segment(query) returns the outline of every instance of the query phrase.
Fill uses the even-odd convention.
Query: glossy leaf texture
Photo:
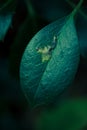
[[[85,98],[81,99],[73,99],[66,101],[63,103],[61,103],[61,105],[55,109],[54,109],[50,111],[45,111],[41,114],[36,122],[36,130],[49,130],[47,129],[54,130],[86,130],[83,128],[87,128],[86,125],[87,127],[87,99],[83,99]]]
[[[23,55],[20,67],[20,78],[21,86],[27,98],[33,106],[44,104],[48,104],[53,102],[54,100],[55,102],[56,96],[58,99],[58,95],[62,92],[63,92],[65,88],[69,87],[70,85],[73,81],[78,67],[80,51],[79,52],[79,47],[77,35],[74,22],[73,16],[70,16],[65,19],[64,18],[64,23],[59,25],[59,21],[54,22],[45,27],[36,34],[29,43],[25,50],[24,54]],[[49,46],[47,45],[52,46],[53,42],[53,37],[55,36],[57,37],[56,46],[52,51],[51,58],[48,60],[44,62],[42,62],[42,56],[39,52],[38,54],[37,48],[43,48]]]
[[[4,14],[0,15],[0,41],[3,41],[8,30],[12,23],[12,18],[13,14]]]

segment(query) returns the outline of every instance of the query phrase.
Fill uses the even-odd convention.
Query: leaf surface
[[[73,81],[78,67],[79,59],[79,53],[80,55],[78,40],[76,31],[73,17],[71,16],[70,16],[66,19],[61,19],[63,20],[62,24],[59,24],[59,21],[54,22],[41,30],[35,35],[29,43],[26,49],[22,58],[20,69],[20,79],[22,88],[29,101],[34,105],[32,106],[44,104],[48,104],[54,101],[57,96],[66,88],[70,86],[70,85]],[[53,37],[56,36],[57,38],[56,45],[54,49],[52,50],[50,55],[51,57],[50,59],[44,62],[42,60],[42,54],[38,53],[37,48],[39,48],[43,49],[44,47],[51,46],[55,43],[53,43]]]

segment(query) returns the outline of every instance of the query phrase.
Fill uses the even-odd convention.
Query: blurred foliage
[[[86,129],[87,121],[87,99],[85,98],[81,98],[83,99],[72,99],[62,102],[58,107],[58,108],[51,110],[45,111],[41,113],[40,114],[38,118],[38,120],[36,120],[36,130],[49,130],[47,129],[54,130],[84,130],[85,127]]]
[[[77,32],[79,41],[80,47],[81,56],[85,59],[87,59],[87,20],[83,17],[79,15],[77,20],[76,23]],[[79,21],[80,21],[80,22],[79,23]]]
[[[3,41],[6,34],[8,30],[12,23],[11,24],[12,20],[12,14],[8,14],[4,15],[0,15],[0,41]]]
[[[15,0],[16,1],[12,0],[3,0],[5,1],[0,1],[0,41],[3,41],[6,34],[9,28],[12,24],[12,17],[14,12],[15,12],[17,1]]]
[[[45,19],[50,22],[51,22],[60,18],[66,16],[70,13],[71,10],[69,5],[67,4],[66,0],[50,0],[52,1],[48,0],[42,0],[44,1],[36,0],[32,0],[32,4],[33,3],[36,10],[39,15],[41,15],[41,17]]]
[[[10,13],[15,12],[16,7],[17,3],[17,0],[2,0],[4,1],[1,0],[0,3],[0,14],[5,13]]]

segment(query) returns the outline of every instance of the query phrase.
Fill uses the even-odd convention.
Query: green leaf
[[[71,16],[65,20],[63,27],[61,27],[62,25],[59,26],[59,21],[54,22],[41,30],[35,35],[29,43],[26,49],[22,58],[20,69],[20,78],[21,86],[24,92],[31,104],[35,106],[36,105],[47,104],[54,101],[57,96],[66,88],[70,86],[70,85],[73,81],[78,67],[79,59],[79,53],[80,55],[78,40],[74,23],[74,20],[72,16]],[[51,57],[50,59],[44,62],[42,60],[42,54],[38,53],[37,49],[36,48],[38,47],[43,49],[43,48],[49,46],[47,45],[52,46],[53,42],[53,37],[56,36],[57,36],[56,46],[52,51],[50,55]]]
[[[0,15],[0,41],[3,41],[6,34],[8,30],[11,25],[12,21],[12,16],[14,15],[10,14],[5,14],[7,15]]]
[[[63,102],[65,103],[61,103],[61,105],[57,108],[53,110],[49,111],[45,111],[42,113],[41,114],[37,120],[36,123],[36,130],[49,130],[47,129],[54,130],[83,130],[87,124],[87,99],[83,99],[85,98],[81,99],[73,99]]]

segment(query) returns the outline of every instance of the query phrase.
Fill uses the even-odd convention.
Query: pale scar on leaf
[[[48,45],[43,47],[44,48],[37,48],[37,53],[40,53],[41,55],[42,62],[45,62],[50,60],[52,54],[52,50],[56,47],[57,41],[57,37],[55,36],[54,35],[52,45]]]

